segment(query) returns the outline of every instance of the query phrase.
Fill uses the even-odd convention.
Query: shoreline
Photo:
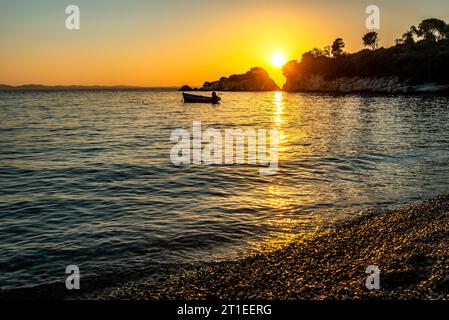
[[[128,284],[102,291],[94,298],[103,299],[195,300],[214,299],[239,299],[297,300],[310,299],[314,300],[329,299],[335,300],[358,299],[427,299],[449,299],[449,253],[447,249],[449,244],[449,195],[445,195],[424,202],[403,207],[364,215],[304,238],[299,238],[282,249],[271,252],[257,254],[235,261],[213,262],[205,266],[197,266],[194,270],[177,272],[160,281]],[[364,272],[369,265],[377,265],[380,270],[380,290],[369,290],[364,286],[368,275]]]

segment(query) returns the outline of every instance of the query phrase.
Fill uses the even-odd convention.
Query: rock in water
[[[193,89],[188,85],[184,85],[177,91],[194,91],[194,89]]]

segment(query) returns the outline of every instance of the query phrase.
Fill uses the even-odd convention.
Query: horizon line
[[[65,85],[61,84],[53,85],[31,83],[27,83],[23,84],[13,85],[2,83],[0,83],[0,88],[4,87],[17,89],[20,88],[32,87],[51,88],[125,88],[146,89],[169,88],[178,88],[178,85],[160,85],[154,86],[132,85],[94,85],[86,84],[88,85],[80,84],[71,84]]]

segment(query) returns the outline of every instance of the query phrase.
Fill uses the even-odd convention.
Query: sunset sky
[[[324,1],[281,0],[277,1],[253,0],[189,0],[131,0],[127,1],[109,0],[14,0],[0,0],[0,83],[14,85],[34,83],[53,85],[128,85],[151,86],[178,86],[184,84],[197,85],[236,73],[243,73],[254,66],[264,67],[281,86],[283,79],[281,71],[270,62],[274,53],[285,54],[288,60],[299,59],[304,52],[314,47],[323,47],[330,44],[337,36],[345,39],[347,52],[362,49],[361,37],[365,32],[365,7],[370,4],[377,4],[381,9],[380,45],[389,46],[413,24],[417,24],[424,18],[435,17],[449,21],[449,0],[362,1],[358,0]],[[81,13],[81,30],[68,31],[65,27],[65,7],[72,4],[79,5]]]

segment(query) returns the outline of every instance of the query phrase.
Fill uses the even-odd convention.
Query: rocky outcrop
[[[279,86],[271,79],[269,75],[265,70],[261,68],[255,67],[246,73],[238,75],[232,75],[228,78],[224,77],[220,78],[220,80],[212,82],[205,82],[203,86],[199,90],[206,91],[273,91],[280,90]]]
[[[194,89],[188,85],[184,85],[177,91],[195,91],[195,89]]]
[[[363,77],[342,77],[331,80],[325,80],[323,76],[313,74],[311,75],[304,75],[288,79],[283,88],[286,91],[294,92],[298,91],[313,92],[338,92],[342,93],[359,92],[386,93],[426,93],[449,92],[449,86],[430,83],[419,85],[410,85],[406,82],[401,81],[398,77],[365,78]]]

